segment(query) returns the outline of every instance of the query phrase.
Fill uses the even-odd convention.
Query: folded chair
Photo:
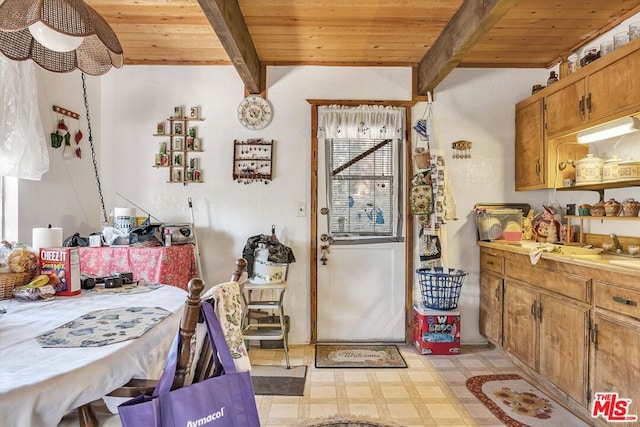
[[[172,389],[183,387],[191,376],[194,348],[192,338],[195,334],[200,316],[201,294],[205,286],[204,281],[198,278],[189,280],[188,289],[188,294],[180,322],[179,332],[181,336],[181,341],[178,356],[177,366]],[[142,379],[133,378],[126,384],[111,392],[107,396],[132,398],[144,393],[151,394],[155,388],[158,380]],[[207,344],[199,346],[202,350],[198,357],[192,382],[196,382],[201,379],[209,377],[215,367],[209,345]],[[80,427],[97,427],[99,423],[89,403],[77,408]],[[232,277],[233,282],[239,281],[246,266],[246,261],[240,257],[236,262]]]

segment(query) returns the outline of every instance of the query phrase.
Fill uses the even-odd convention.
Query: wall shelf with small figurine
[[[272,179],[272,169],[273,159],[274,141],[267,141],[261,139],[249,139],[245,141],[234,140],[233,175],[233,179],[239,183],[247,184],[255,182],[262,182],[267,185]]]
[[[169,138],[159,143],[158,151],[155,156],[154,168],[165,168],[169,170],[169,176],[168,183],[180,183],[184,185],[203,182],[203,176],[200,166],[200,157],[194,157],[195,154],[203,152],[202,143],[202,138],[198,136],[198,128],[195,123],[205,121],[200,116],[199,107],[191,107],[188,115],[184,115],[182,107],[174,107],[174,114],[162,122],[158,122],[156,132],[152,136]]]

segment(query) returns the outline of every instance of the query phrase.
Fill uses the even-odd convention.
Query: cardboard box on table
[[[56,295],[65,296],[71,296],[81,294],[80,262],[79,255],[79,251],[77,247],[56,247],[54,248],[41,248],[39,256],[39,274],[46,274],[51,278],[49,283],[56,289]],[[54,274],[58,279],[52,278],[52,274]]]
[[[415,347],[420,354],[447,355],[460,354],[460,310],[439,310],[429,309],[415,303],[413,313],[413,338]]]

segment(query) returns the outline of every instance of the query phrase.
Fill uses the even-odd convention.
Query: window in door
[[[335,138],[326,140],[326,157],[327,195],[329,211],[327,216],[329,233],[335,243],[350,243],[402,241],[400,208],[401,180],[400,141],[392,139],[344,139]]]

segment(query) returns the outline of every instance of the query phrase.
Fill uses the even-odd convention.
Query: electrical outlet
[[[296,213],[298,217],[306,217],[306,202],[297,202],[296,205]]]

